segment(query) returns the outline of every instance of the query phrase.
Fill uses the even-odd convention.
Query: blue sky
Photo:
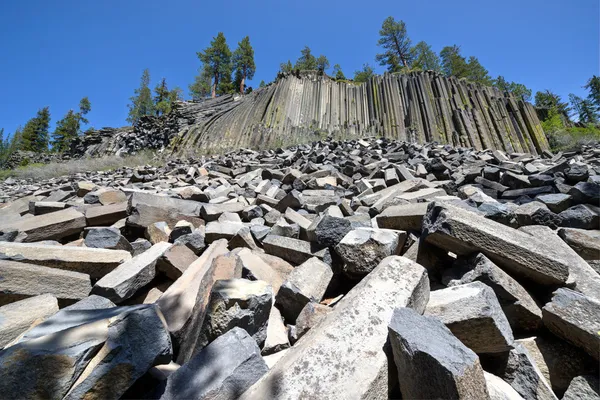
[[[219,31],[223,31],[232,50],[245,35],[249,35],[255,50],[256,74],[250,85],[256,87],[261,80],[272,81],[281,63],[289,59],[294,62],[303,46],[309,45],[315,54],[325,54],[332,64],[339,63],[348,77],[366,61],[374,65],[380,23],[389,15],[406,22],[409,35],[414,43],[424,39],[437,51],[446,45],[459,44],[465,56],[476,55],[492,76],[503,75],[508,79],[524,83],[534,91],[549,88],[566,98],[569,93],[584,94],[582,87],[591,76],[599,73],[599,0],[505,0],[501,2],[474,0],[452,1],[442,0],[330,1],[205,1],[105,0],[99,1],[65,0],[1,0],[0,5],[0,127],[11,133],[35,114],[40,107],[50,106],[52,126],[85,95],[91,100],[90,126],[125,126],[128,101],[137,86],[143,69],[150,68],[153,86],[164,76],[170,86],[179,86],[186,91],[200,64],[195,53],[205,48]]]

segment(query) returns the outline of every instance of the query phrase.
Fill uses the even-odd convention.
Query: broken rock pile
[[[378,398],[550,399],[600,398],[598,384],[600,337],[600,147],[588,146],[576,152],[540,155],[483,151],[432,144],[418,145],[378,138],[346,141],[322,141],[287,149],[257,151],[241,150],[220,156],[168,160],[163,167],[124,168],[107,172],[90,172],[42,181],[7,180],[0,185],[0,392],[23,398],[301,399]]]

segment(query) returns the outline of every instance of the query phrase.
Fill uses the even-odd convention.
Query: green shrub
[[[548,130],[544,127],[548,140],[550,146],[553,151],[570,151],[579,149],[583,145],[587,145],[600,142],[600,128],[596,126],[587,126],[585,127],[561,128],[552,130]]]

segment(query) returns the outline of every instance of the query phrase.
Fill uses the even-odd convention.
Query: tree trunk
[[[213,83],[211,96],[212,98],[216,98],[216,90],[218,83],[218,74],[215,74],[214,77],[214,83]]]

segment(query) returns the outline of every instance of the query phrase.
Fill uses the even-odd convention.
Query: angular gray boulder
[[[268,369],[260,354],[260,350],[255,341],[246,331],[237,327],[235,327],[214,341],[168,377],[165,390],[160,399],[165,400],[194,399],[199,400],[219,399],[224,400],[235,400],[266,373]]]
[[[513,330],[521,332],[535,331],[542,325],[542,314],[541,309],[531,295],[513,278],[497,266],[482,253],[477,253],[471,256],[457,260],[454,267],[444,271],[441,282],[448,286],[455,286],[478,281],[487,285],[494,291]]]
[[[490,287],[480,282],[470,283],[430,292],[430,299],[425,312],[426,315],[434,316],[446,325],[459,340],[476,353],[491,353],[504,352],[511,349],[514,340],[512,331],[494,293]]]
[[[429,294],[429,284],[425,268],[403,257],[388,257],[349,292],[319,324],[318,328],[312,329],[299,341],[271,368],[269,372],[239,398],[246,400],[274,398],[293,399],[309,396],[322,399],[359,398],[388,398],[389,387],[393,385],[394,376],[389,374],[388,369],[392,351],[386,345],[388,334],[387,326],[395,308],[408,306],[420,313],[424,310]]]
[[[429,243],[458,255],[469,255],[475,252],[481,252],[501,267],[513,273],[527,278],[541,285],[549,286],[564,285],[568,278],[570,261],[561,251],[548,244],[544,240],[506,226],[494,221],[486,219],[475,213],[446,203],[432,202],[429,206],[423,224],[423,235]]]
[[[552,300],[543,307],[543,321],[545,326],[553,333],[557,336],[576,346],[581,348],[597,360],[600,360],[600,316],[600,302],[590,298],[582,294],[566,288],[560,288],[553,293]]]
[[[336,253],[344,260],[343,272],[352,278],[359,278],[364,276],[370,272],[378,265],[380,261],[389,256],[397,255],[403,246],[407,236],[406,232],[371,228],[360,228],[350,231],[335,247]]]
[[[288,276],[286,280],[280,287],[276,297],[276,304],[280,309],[282,314],[287,322],[293,324],[303,308],[308,303],[312,301],[320,302],[333,276],[333,272],[330,266],[321,261],[315,257],[313,257],[294,269]]]
[[[92,293],[105,297],[118,304],[131,297],[140,289],[152,281],[156,274],[156,264],[159,259],[172,245],[167,242],[159,242],[143,253],[122,264],[113,271],[106,275],[95,284],[92,290]]]
[[[57,299],[52,295],[48,294],[44,294],[8,304],[0,307],[0,348],[4,347],[25,332],[39,324],[54,314],[58,311],[58,304]]]
[[[409,308],[397,308],[393,313],[389,326],[389,335],[398,377],[402,397],[408,399],[440,398],[445,399],[458,398],[486,399],[488,395],[484,374],[476,354],[459,341],[445,325],[436,318],[424,316]]]
[[[267,326],[273,301],[273,290],[265,281],[251,281],[244,279],[217,280],[213,285],[208,306],[208,310],[196,344],[196,351],[200,350],[217,338],[235,327],[239,327],[246,330],[257,343],[259,347],[263,345],[267,335]]]

